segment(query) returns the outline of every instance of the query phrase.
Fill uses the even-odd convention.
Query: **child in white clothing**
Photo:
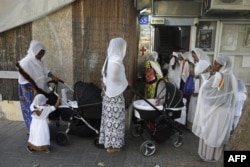
[[[47,100],[47,98],[42,94],[37,94],[34,99],[30,107],[30,109],[32,113],[32,119],[30,127],[30,132],[29,136],[27,149],[29,152],[36,151],[44,151],[47,153],[51,152],[50,151],[49,146],[50,148],[50,136],[49,127],[47,121],[48,116],[51,112],[55,111],[58,106],[59,106],[61,98],[62,97],[58,96],[56,104],[54,106],[46,104]]]

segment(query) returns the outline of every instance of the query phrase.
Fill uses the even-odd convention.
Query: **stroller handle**
[[[58,84],[59,81],[60,83],[64,84],[64,81],[59,79],[58,81],[54,80],[51,80],[47,82],[47,84],[48,88],[51,83],[56,84]]]

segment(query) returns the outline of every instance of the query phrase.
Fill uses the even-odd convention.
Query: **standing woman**
[[[192,57],[194,61],[193,66],[191,64],[190,73],[193,76],[195,84],[195,88],[194,93],[190,95],[188,105],[187,125],[187,128],[191,130],[194,117],[196,110],[198,96],[200,87],[201,87],[201,73],[195,73],[195,69],[197,69],[197,65],[199,64],[203,64],[203,67],[201,67],[205,69],[201,71],[203,72],[207,68],[211,65],[210,60],[207,54],[203,50],[199,48],[196,48],[191,51]],[[199,61],[203,61],[202,63]]]
[[[49,92],[47,85],[46,85],[49,77],[53,79],[54,80],[58,80],[58,78],[53,76],[53,75],[48,69],[42,60],[42,59],[45,54],[45,50],[46,52],[44,45],[40,42],[35,40],[31,40],[27,55],[21,60],[17,63],[17,67],[19,72],[18,83],[18,93],[22,112],[23,118],[27,128],[28,133],[26,134],[29,134],[30,125],[31,121],[31,115],[30,106],[34,97],[34,96],[37,92],[45,94]]]
[[[155,79],[154,81],[149,83],[146,80],[145,91],[145,97],[146,99],[150,99],[154,98],[155,94],[156,85],[159,79],[163,78],[163,75],[160,64],[158,62],[158,53],[155,51],[153,51],[149,56],[148,60],[145,63],[145,73],[148,69],[152,68],[155,72],[156,76],[155,74]]]
[[[223,151],[224,145],[228,142],[232,128],[232,124],[234,115],[236,98],[237,88],[237,81],[232,71],[232,65],[229,57],[223,55],[216,58],[209,78],[203,82],[199,93],[197,107],[192,128],[193,133],[200,138],[199,143],[198,154],[200,155],[201,159],[207,162],[214,162],[218,161]]]
[[[102,69],[103,83],[105,88],[104,93],[102,104],[102,114],[100,132],[99,140],[99,144],[104,144],[104,146],[109,153],[120,151],[120,150],[125,144],[125,101],[123,93],[128,86],[128,82],[126,78],[125,72],[125,68],[123,62],[126,52],[127,42],[122,38],[113,38],[110,42],[107,50],[107,54],[108,54]]]

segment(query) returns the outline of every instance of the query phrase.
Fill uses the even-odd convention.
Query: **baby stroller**
[[[156,150],[155,142],[157,143],[161,143],[172,137],[172,142],[175,147],[180,147],[182,144],[182,131],[178,127],[174,119],[180,118],[181,114],[181,111],[184,106],[183,100],[183,96],[182,92],[178,89],[171,83],[167,82],[163,79],[162,79],[157,82],[156,88],[155,99],[146,99],[142,96],[135,90],[132,89],[135,94],[143,99],[133,101],[133,115],[131,124],[130,129],[131,135],[134,137],[142,137],[143,140],[145,140],[140,147],[140,152],[145,156],[150,156],[154,154]],[[165,97],[161,101],[159,106],[155,106],[156,99],[161,97]]]
[[[68,133],[73,132],[73,134],[77,134],[83,136],[90,136],[94,134],[99,134],[99,130],[101,117],[101,112],[102,102],[101,93],[101,89],[92,83],[87,83],[79,81],[74,84],[74,90],[62,81],[58,81],[61,83],[72,91],[73,95],[73,100],[71,100],[62,96],[61,104],[56,111],[52,112],[49,116],[49,121],[55,121],[57,126],[60,126],[60,121],[67,121],[67,127],[65,131],[58,131],[55,136],[56,142],[60,145],[64,145],[68,144],[69,140]],[[49,81],[47,84],[51,91],[49,99],[47,104],[55,104],[58,95],[57,92],[58,83],[54,81]],[[65,91],[65,88],[61,89]],[[64,94],[62,90],[62,95]]]

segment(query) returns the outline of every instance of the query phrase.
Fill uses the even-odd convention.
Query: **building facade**
[[[140,78],[143,73],[143,63],[148,55],[154,50],[158,52],[160,56],[160,62],[161,64],[163,59],[169,60],[170,56],[173,51],[178,51],[179,48],[184,48],[187,52],[195,48],[201,48],[206,51],[212,62],[215,57],[221,54],[228,55],[233,62],[233,71],[237,78],[243,80],[249,89],[250,83],[250,78],[248,74],[250,67],[250,50],[249,43],[250,37],[249,32],[250,22],[250,1],[244,0],[163,0],[137,0],[135,3],[136,7],[140,12],[139,21],[140,19],[140,37],[138,51],[138,56],[137,77]]]

